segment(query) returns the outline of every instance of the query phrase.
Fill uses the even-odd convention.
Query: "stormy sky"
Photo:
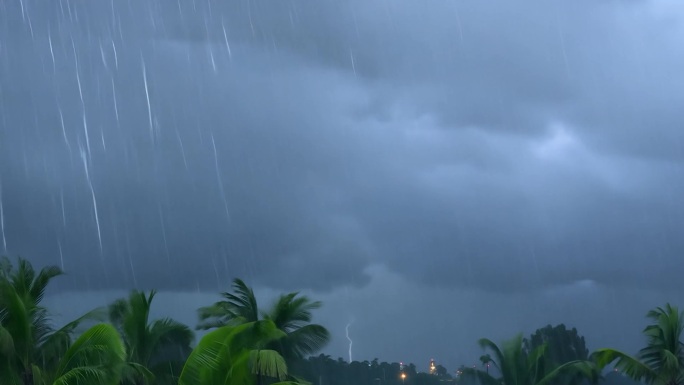
[[[50,301],[65,318],[107,301],[133,288],[161,290],[157,311],[194,325],[194,308],[213,302],[234,277],[242,277],[256,289],[265,306],[280,291],[300,290],[326,303],[316,319],[330,328],[334,337],[326,353],[349,358],[344,326],[350,322],[354,359],[405,360],[425,366],[431,356],[450,369],[478,359],[477,337],[499,340],[552,323],[564,322],[586,335],[591,349],[606,345],[636,351],[646,309],[681,299],[684,246],[684,6],[675,0],[473,1],[346,0],[288,1],[236,0],[3,0],[0,9],[0,253],[63,267],[69,274],[55,283]]]

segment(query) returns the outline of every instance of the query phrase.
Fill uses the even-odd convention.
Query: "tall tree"
[[[589,354],[584,337],[579,335],[577,328],[567,329],[564,324],[559,324],[554,327],[550,325],[535,331],[529,338],[523,341],[525,351],[529,354],[537,348],[546,344],[547,346],[545,357],[547,366],[558,366],[568,362],[580,360],[588,360]],[[581,375],[565,374],[556,380],[557,385],[572,385],[577,384],[584,379]]]
[[[524,340],[525,351],[530,352],[544,344],[548,344],[547,356],[551,362],[557,365],[576,360],[587,360],[589,356],[584,337],[579,334],[576,328],[568,329],[563,323],[555,326],[548,325],[543,328],[536,330],[529,338]]]
[[[591,355],[596,362],[602,368],[615,361],[615,368],[623,372],[632,379],[655,385],[677,385],[684,384],[684,351],[681,336],[684,325],[684,313],[680,312],[677,307],[672,306],[668,303],[663,307],[659,307],[648,312],[646,317],[654,321],[642,331],[647,338],[647,345],[640,350],[636,357],[631,356],[618,350],[606,348],[597,350]]]
[[[514,339],[504,342],[501,347],[488,339],[480,339],[479,343],[481,347],[491,352],[492,358],[491,363],[500,376],[495,378],[492,373],[472,368],[463,368],[463,375],[477,378],[484,385],[547,385],[552,383],[565,373],[580,373],[588,379],[595,380],[597,376],[597,372],[591,362],[579,360],[571,361],[557,367],[548,367],[544,356],[547,350],[547,345],[545,344],[529,352],[524,349],[522,335],[518,335]]]
[[[150,311],[152,302],[157,292],[152,291],[148,294],[133,290],[127,299],[118,299],[109,306],[109,315],[111,323],[117,328],[123,337],[126,346],[128,366],[125,383],[134,385],[151,384],[172,384],[176,382],[184,361],[191,351],[190,345],[194,338],[194,333],[185,325],[168,318],[150,321]]]
[[[46,308],[41,305],[46,288],[52,279],[63,273],[57,266],[47,266],[37,273],[29,261],[20,258],[15,268],[7,257],[0,259],[0,384],[23,385],[40,385],[50,383],[50,379],[56,376],[75,371],[95,373],[102,379],[110,379],[118,364],[116,360],[112,358],[110,365],[102,362],[102,355],[91,350],[86,354],[81,354],[86,347],[100,346],[117,347],[118,334],[112,334],[101,328],[92,329],[85,338],[93,344],[86,344],[84,338],[72,343],[74,332],[83,321],[97,318],[99,311],[90,312],[56,330],[50,323],[50,316]],[[64,357],[75,357],[65,365]],[[107,358],[117,357],[115,351],[113,356]]]
[[[285,333],[285,338],[273,340],[270,348],[276,350],[287,359],[300,358],[314,353],[322,348],[330,339],[329,332],[323,326],[312,323],[312,311],[321,307],[321,302],[312,300],[296,292],[281,295],[270,310],[265,312],[260,312],[253,290],[240,279],[234,279],[233,284],[233,293],[228,292],[222,293],[223,300],[210,306],[199,309],[200,329],[208,329],[216,327],[231,326],[263,320],[271,320],[279,330]]]

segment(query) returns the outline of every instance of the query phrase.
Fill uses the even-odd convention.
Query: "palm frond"
[[[29,314],[31,333],[34,345],[37,346],[42,345],[53,332],[54,334],[54,329],[52,325],[52,320],[47,309],[41,306],[37,306],[31,299],[25,299],[25,305]]]
[[[230,326],[231,324],[223,320],[217,319],[213,319],[215,320],[207,321],[201,321],[197,324],[196,329],[197,330],[206,330],[213,329],[225,326]],[[237,323],[234,324],[237,325]],[[207,313],[202,313],[205,314]]]
[[[63,274],[63,271],[59,267],[55,266],[48,266],[43,268],[33,280],[30,285],[30,290],[29,288],[30,295],[36,303],[40,303],[42,300],[47,286],[51,279]]]
[[[113,372],[102,366],[80,366],[72,369],[62,375],[55,380],[51,385],[90,385],[94,384],[113,385],[119,381],[113,376]]]
[[[189,356],[179,378],[179,385],[210,384],[214,385],[236,383],[244,384],[253,383],[254,377],[251,364],[252,351],[259,350],[266,351],[262,348],[275,339],[282,338],[285,334],[276,328],[272,321],[265,320],[234,326],[224,326],[212,331],[205,335]],[[274,369],[267,362],[263,362],[263,369],[269,372]],[[284,370],[277,361],[275,365]],[[274,358],[271,356],[265,356],[261,358]]]
[[[505,358],[504,358],[503,354],[497,344],[490,340],[486,338],[481,338],[478,342],[481,348],[490,350],[495,354],[495,359],[491,361],[500,369],[499,365],[504,362]]]
[[[208,384],[213,385],[222,384],[219,379],[224,377],[221,369],[231,368],[230,367],[232,357],[226,353],[229,346],[229,338],[234,331],[232,327],[220,327],[208,333],[203,337],[187,359],[179,377],[179,385],[185,385]]]
[[[0,281],[0,303],[2,303],[4,316],[3,325],[7,332],[12,336],[14,349],[16,356],[22,361],[24,365],[28,365],[28,361],[33,347],[31,312],[30,304],[26,306],[15,286],[5,281]]]
[[[12,263],[8,257],[6,256],[1,256],[0,259],[0,278],[3,279],[8,280],[10,277],[12,270],[13,272],[13,267]]]
[[[236,294],[228,293],[224,293],[224,296],[232,306],[233,310],[237,315],[242,317],[247,322],[254,322],[259,319],[258,306],[253,290],[240,279],[236,278],[233,282],[233,289]]]
[[[186,355],[191,351],[190,345],[194,339],[194,334],[190,328],[183,324],[168,318],[154,321],[148,329],[146,340],[148,345],[151,347],[149,357],[146,364],[158,364],[161,362],[166,362],[178,360],[184,360]],[[167,352],[178,352],[179,354],[171,356]],[[161,358],[161,354],[165,355]]]
[[[302,327],[287,334],[286,337],[279,341],[283,347],[282,353],[288,356],[292,355],[293,357],[302,358],[321,350],[330,341],[330,332],[324,327],[317,324],[310,324]]]
[[[514,385],[520,384],[521,385],[532,382],[534,380],[524,353],[523,346],[523,339],[522,334],[518,334],[513,338],[502,343],[502,351],[504,359],[500,366],[504,383]]]
[[[527,370],[531,375],[534,384],[542,379],[546,374],[547,367],[546,366],[546,355],[548,348],[548,343],[544,343],[537,347],[528,353],[527,360]]]
[[[152,341],[162,344],[184,345],[190,345],[194,338],[194,333],[186,325],[173,320],[169,318],[154,321],[150,328],[150,333],[152,336]]]
[[[19,258],[17,267],[10,275],[10,280],[12,285],[20,296],[23,297],[29,294],[32,282],[35,277],[35,271],[32,266],[30,262],[23,258]]]
[[[289,332],[305,325],[312,321],[312,311],[321,307],[322,303],[318,301],[312,301],[306,296],[300,296],[298,292],[294,292],[280,296],[269,313],[267,313],[265,318],[271,319],[280,329]]]
[[[146,367],[137,363],[131,362],[127,362],[122,366],[121,373],[121,380],[127,380],[133,383],[138,383],[139,379],[144,379],[146,383],[152,383],[156,377],[154,373]]]
[[[22,379],[20,375],[21,371],[16,368],[9,359],[0,359],[0,384],[6,384],[10,385],[21,384]]]
[[[596,364],[599,369],[603,369],[610,363],[615,362],[615,368],[619,370],[629,377],[637,381],[644,381],[648,382],[656,377],[656,374],[652,368],[638,360],[638,359],[627,354],[614,349],[605,348],[603,349],[599,349],[592,354],[591,358]]]
[[[35,385],[50,385],[46,383],[46,379],[45,377],[42,370],[37,365],[33,364],[31,366],[31,372],[33,383]]]
[[[97,324],[86,331],[71,345],[64,355],[57,369],[55,384],[92,384],[97,383],[108,384],[118,381],[121,368],[125,360],[125,349],[122,341],[116,329],[111,324]]]
[[[108,307],[108,315],[110,322],[120,329],[123,327],[123,321],[126,314],[130,312],[130,307],[128,303],[125,299],[121,298],[114,301]]]
[[[281,380],[286,379],[288,373],[287,366],[283,357],[277,352],[273,350],[252,350],[249,354],[250,365],[252,374],[275,378]]]
[[[568,374],[578,374],[592,383],[596,383],[598,381],[599,371],[594,364],[589,361],[577,360],[568,362],[557,367],[537,382],[536,385],[547,385],[555,382],[561,375]]]
[[[149,295],[144,292],[133,290],[129,295],[128,299],[125,306],[120,305],[120,302],[114,302],[114,308],[110,308],[110,314],[115,316],[120,324],[119,326],[127,346],[128,361],[134,362],[146,365],[153,352],[154,346],[148,342],[148,325],[151,302],[156,293],[153,290]],[[116,312],[121,311],[121,313]]]
[[[196,328],[204,330],[229,325],[238,325],[243,323],[256,322],[259,318],[259,312],[256,298],[252,289],[239,279],[235,279],[232,285],[234,293],[226,292],[220,294],[226,299],[217,302],[212,305],[198,309],[198,314],[200,322]]]
[[[59,329],[46,335],[40,343],[40,354],[45,361],[49,360],[56,357],[61,357],[71,344],[72,338],[77,329],[86,321],[104,321],[104,308],[96,308],[84,314],[78,318],[68,323]]]
[[[0,324],[0,360],[3,356],[8,357],[14,353],[14,343],[13,338],[10,332]]]

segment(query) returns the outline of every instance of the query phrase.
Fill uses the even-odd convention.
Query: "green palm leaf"
[[[73,335],[77,329],[86,321],[101,320],[105,319],[103,309],[99,308],[88,312],[75,320],[68,323],[59,329],[46,335],[43,339],[39,353],[39,357],[42,362],[51,362],[59,360],[64,354],[71,344]]]
[[[287,334],[287,338],[282,339],[278,342],[283,346],[283,351],[288,353],[295,357],[300,358],[305,357],[318,351],[326,345],[330,339],[330,333],[325,327],[315,324],[310,324],[301,327]]]
[[[52,385],[85,385],[100,384],[104,385],[111,384],[111,385],[116,384],[119,380],[112,380],[111,374],[108,370],[104,369],[100,366],[80,366],[71,370],[55,380]]]
[[[0,324],[0,360],[4,357],[9,357],[14,351],[14,345],[13,338],[10,332]]]
[[[481,348],[490,350],[495,354],[495,359],[491,362],[498,367],[498,363],[506,361],[503,354],[497,345],[492,341],[483,337],[482,339],[478,340],[478,344],[479,344]]]
[[[147,383],[152,383],[156,377],[154,373],[150,370],[144,366],[133,362],[127,362],[122,366],[121,373],[121,379],[132,383],[136,383],[139,379],[143,379]]]
[[[31,309],[27,307],[14,286],[5,281],[0,282],[0,306],[3,310],[3,325],[8,334],[12,336],[14,352],[15,357],[24,365],[24,368],[28,368],[30,358],[33,345],[31,314]]]
[[[54,385],[67,385],[114,384],[119,381],[121,370],[125,361],[125,349],[119,334],[113,326],[108,324],[98,324],[85,331],[69,348],[62,359],[56,371]]]
[[[270,312],[264,314],[264,318],[270,320],[281,330],[287,334],[287,337],[278,341],[277,350],[288,359],[293,358],[301,358],[314,353],[322,348],[329,342],[330,336],[326,328],[316,324],[311,324],[312,316],[312,311],[321,307],[321,302],[315,301],[311,301],[307,296],[301,296],[296,291],[279,297]]]
[[[133,290],[127,299],[120,299],[113,302],[109,307],[109,316],[112,323],[122,334],[127,350],[127,364],[125,369],[124,378],[126,383],[152,383],[156,379],[167,378],[171,376],[168,369],[181,366],[190,350],[190,345],[194,338],[194,334],[187,326],[168,318],[150,321],[150,314],[151,304],[157,292],[152,291],[147,294]]]
[[[55,266],[49,266],[42,269],[39,273],[33,280],[30,285],[29,293],[32,299],[37,303],[41,302],[43,298],[46,288],[51,279],[63,274],[62,270]]]
[[[201,322],[197,328],[206,330],[211,328],[229,325],[230,324],[234,325],[257,321],[259,317],[258,305],[253,290],[246,285],[245,282],[239,279],[235,279],[232,285],[234,293],[225,292],[221,294],[226,300],[217,302],[210,306],[199,308],[198,313]]]
[[[298,328],[312,321],[312,311],[321,307],[322,303],[318,301],[311,301],[307,296],[299,296],[299,293],[295,292],[280,296],[278,300],[271,311],[265,315],[265,318],[271,319],[281,330],[290,331]]]
[[[274,340],[285,337],[284,333],[278,330],[271,321],[258,321],[236,326],[224,326],[213,331],[204,336],[188,358],[179,379],[179,385],[223,385],[235,383],[246,384],[255,382],[255,374],[271,377],[275,373],[282,380],[287,374],[287,368],[281,356],[276,352],[262,348]],[[265,353],[253,353],[261,351]]]
[[[287,366],[283,357],[274,350],[252,350],[249,354],[249,364],[253,374],[284,380],[287,376]]]
[[[313,310],[320,308],[321,302],[311,300],[306,296],[294,292],[280,296],[269,311],[262,313],[262,319],[269,320],[275,324],[277,328],[286,333],[286,337],[270,343],[267,348],[278,351],[285,359],[301,358],[314,353],[324,347],[330,339],[329,332],[322,326],[311,323]],[[233,326],[258,321],[259,317],[259,312],[253,290],[246,285],[244,281],[236,278],[233,282],[233,293],[221,293],[225,300],[217,302],[210,306],[199,309],[200,323],[197,329],[208,329],[225,326]]]
[[[225,374],[223,369],[230,368],[232,356],[226,354],[229,347],[230,336],[235,331],[230,327],[222,327],[208,333],[203,337],[187,359],[179,378],[179,385],[194,385],[198,384],[211,385],[217,385],[222,384],[225,379]]]

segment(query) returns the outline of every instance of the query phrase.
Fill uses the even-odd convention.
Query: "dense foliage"
[[[329,333],[323,326],[311,323],[313,311],[323,305],[317,301],[312,301],[307,297],[294,292],[280,296],[269,311],[261,312],[259,308],[253,291],[241,279],[234,279],[233,286],[234,293],[227,292],[222,294],[223,300],[207,307],[200,308],[198,311],[201,322],[197,328],[206,329],[256,322],[260,320],[271,320],[278,330],[284,332],[284,337],[273,341],[270,348],[277,351],[288,360],[305,357],[316,352],[326,345],[330,338]]]
[[[388,363],[377,360],[349,362],[322,354],[313,357],[331,338],[325,327],[312,323],[313,313],[322,304],[296,292],[281,295],[267,311],[259,309],[253,290],[238,278],[232,282],[232,292],[222,293],[223,300],[199,309],[199,329],[212,329],[192,348],[194,334],[189,327],[168,318],[152,320],[150,316],[155,292],[132,291],[129,296],[115,301],[105,308],[96,309],[57,329],[50,321],[50,312],[41,304],[50,281],[63,274],[59,268],[50,265],[37,272],[27,260],[19,259],[15,267],[7,257],[0,260],[0,385],[297,385],[572,385],[602,382],[606,385],[633,385],[642,381],[650,385],[684,385],[684,353],[681,335],[684,328],[684,314],[670,304],[654,309],[646,315],[653,322],[643,330],[648,344],[634,356],[612,349],[599,349],[590,355],[583,338],[576,329],[567,329],[564,324],[537,329],[528,339],[518,335],[500,345],[485,338],[478,340],[484,351],[479,358],[480,366],[461,366],[452,374],[442,365],[433,364],[429,373],[419,372],[414,364]],[[601,378],[601,370],[615,362],[615,370]]]
[[[97,318],[97,312],[91,312],[56,330],[50,322],[50,313],[41,304],[48,283],[54,278],[63,274],[59,268],[51,266],[36,272],[28,261],[20,259],[16,267],[5,257],[0,262],[0,385],[17,385],[118,384],[125,359],[125,351],[121,338],[115,329],[109,324],[96,324],[84,332],[74,341],[76,329],[83,323]]]

